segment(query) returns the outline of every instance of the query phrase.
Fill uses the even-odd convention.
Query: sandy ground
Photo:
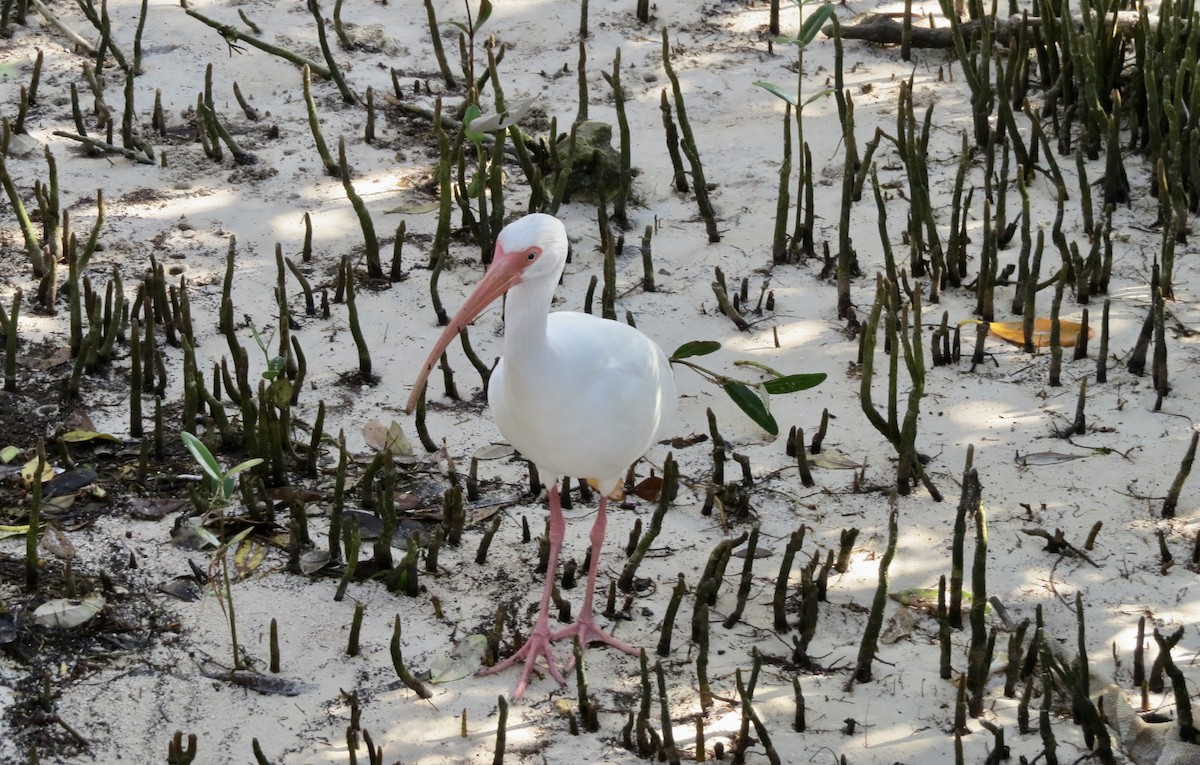
[[[705,408],[714,410],[722,433],[753,466],[752,506],[762,534],[749,604],[739,625],[724,629],[743,561],[733,558],[713,614],[709,670],[716,706],[701,709],[686,597],[670,656],[663,660],[675,739],[687,758],[695,757],[695,718],[702,719],[708,748],[730,741],[740,722],[734,670],[750,670],[752,648],[766,656],[754,705],[784,762],[952,762],[955,685],[938,677],[937,624],[923,614],[880,650],[873,683],[848,686],[887,539],[887,490],[895,455],[861,413],[855,344],[837,318],[833,285],[819,280],[820,263],[771,267],[770,246],[781,150],[782,103],[752,82],[793,83],[796,54],[782,45],[767,53],[765,3],[661,3],[651,25],[638,25],[629,4],[593,4],[587,41],[590,118],[615,122],[610,89],[600,75],[620,47],[638,177],[631,240],[651,224],[659,293],[640,291],[641,260],[629,252],[618,261],[619,309],[668,351],[689,339],[716,339],[725,345],[710,366],[733,373],[735,360],[752,360],[784,372],[826,372],[824,386],[772,400],[778,422],[813,433],[825,407],[833,417],[826,445],[866,469],[859,492],[851,470],[816,469],[817,487],[804,489],[783,444],[744,419],[722,393],[678,369],[681,400],[673,437],[707,432]],[[171,521],[137,521],[120,507],[72,537],[81,570],[132,557],[138,566],[122,575],[179,621],[149,648],[95,663],[56,686],[55,712],[90,742],[85,752],[45,756],[42,762],[161,762],[175,730],[198,735],[198,763],[249,762],[255,737],[272,763],[346,763],[350,690],[360,695],[361,724],[391,763],[489,762],[496,746],[498,697],[510,693],[516,673],[480,678],[471,637],[489,629],[497,601],[511,602],[522,633],[530,629],[542,578],[532,573],[537,543],[521,544],[521,518],[540,531],[545,500],[526,495],[524,465],[505,459],[481,462],[485,503],[510,500],[486,563],[473,561],[481,527],[441,555],[442,574],[424,578],[420,597],[393,596],[379,583],[352,584],[346,601],[333,602],[336,579],[287,575],[281,550],[233,587],[239,636],[251,656],[265,663],[269,622],[278,620],[284,677],[303,683],[299,696],[263,695],[203,676],[200,660],[229,661],[229,628],[214,596],[185,604],[155,590],[209,557],[171,545]],[[921,490],[899,500],[899,543],[891,571],[892,591],[930,587],[950,571],[950,534],[966,450],[973,443],[989,522],[988,588],[1017,623],[1042,606],[1049,635],[1074,638],[1076,593],[1087,607],[1087,647],[1093,668],[1127,687],[1139,616],[1165,631],[1186,628],[1174,658],[1194,682],[1200,613],[1190,559],[1200,501],[1195,477],[1185,488],[1176,519],[1159,519],[1159,507],[1192,432],[1199,394],[1197,340],[1195,244],[1179,247],[1169,340],[1172,390],[1159,413],[1150,381],[1123,368],[1148,308],[1147,274],[1160,243],[1144,165],[1128,163],[1135,201],[1115,213],[1110,381],[1089,388],[1087,433],[1066,443],[1054,434],[1072,418],[1080,380],[1094,374],[1095,357],[1064,364],[1063,387],[1048,386],[1048,354],[1032,356],[992,339],[987,364],[929,368],[918,442],[945,503]],[[308,278],[327,286],[342,255],[361,258],[361,231],[339,183],[325,176],[313,147],[296,67],[251,48],[237,52],[174,3],[150,1],[145,31],[144,73],[133,82],[138,121],[147,133],[156,90],[172,125],[183,125],[211,64],[217,107],[260,162],[251,168],[212,163],[195,143],[159,144],[167,168],[86,155],[51,131],[71,129],[69,84],[78,81],[85,110],[92,101],[80,75],[83,58],[37,16],[0,45],[0,103],[11,120],[37,48],[46,56],[39,98],[27,125],[39,148],[8,163],[30,206],[33,180],[46,176],[41,144],[54,151],[63,201],[77,232],[92,226],[97,188],[107,197],[107,218],[89,276],[102,285],[115,265],[132,285],[153,254],[188,281],[203,370],[227,351],[215,323],[228,238],[238,238],[235,309],[265,329],[273,324],[274,246],[298,258],[304,213],[312,214],[315,251]],[[344,305],[328,319],[303,316],[295,280],[288,287],[310,371],[298,416],[310,421],[320,398],[330,407],[326,431],[345,430],[351,451],[369,456],[361,428],[374,417],[412,427],[400,409],[437,328],[428,298],[428,242],[437,222],[427,190],[434,153],[425,124],[387,112],[373,144],[363,142],[364,109],[342,104],[332,83],[315,84],[326,140],[344,137],[356,184],[385,240],[406,220],[405,281],[358,296],[379,385],[342,384],[356,366]],[[506,763],[635,762],[620,733],[639,696],[638,662],[599,648],[587,653],[587,670],[601,725],[599,732],[569,736],[567,710],[576,708],[574,677],[562,690],[544,676],[509,708]],[[845,79],[854,96],[860,144],[879,126],[893,131],[899,81],[912,76],[917,109],[935,106],[928,158],[944,227],[969,103],[960,68],[942,51],[918,51],[909,65],[893,49],[846,43]],[[576,115],[578,4],[517,0],[500,2],[482,31],[510,46],[499,71],[508,98],[530,97],[563,128]],[[694,588],[711,549],[744,529],[699,514],[711,468],[710,444],[675,449],[684,484],[639,575],[649,580],[615,634],[652,650],[678,573]],[[337,53],[352,89],[390,95],[392,67],[415,103],[431,105],[431,96],[410,94],[414,79],[442,88],[418,3],[351,3],[341,13],[361,50]],[[861,529],[848,572],[832,576],[810,653],[825,670],[798,672],[788,665],[792,638],[772,630],[771,597],[787,535],[803,524],[808,528],[801,559],[836,548],[842,529]],[[658,103],[667,81],[660,58],[660,27],[666,25],[719,218],[722,242],[708,245],[693,199],[673,192]],[[817,240],[836,246],[843,156],[836,108],[827,97],[804,111],[816,182]],[[203,3],[191,7],[233,25],[241,9],[272,39],[317,59],[313,20],[300,3]],[[575,244],[555,308],[577,311],[601,262],[594,208],[568,204],[561,212]],[[431,385],[431,430],[459,463],[500,437],[483,408],[441,407]],[[742,333],[720,314],[709,286],[715,269],[774,291],[776,309]],[[866,276],[854,281],[854,300],[864,316],[883,262],[870,193],[852,209],[854,244]],[[35,291],[6,198],[0,215],[1,303],[9,305],[14,288]],[[1004,728],[1013,758],[1039,756],[1042,739],[1017,732],[1016,705],[992,678],[984,718]],[[127,436],[127,405],[114,382],[87,381],[82,401],[101,430]],[[612,514],[601,584],[620,573],[628,531],[654,504],[633,498]],[[424,702],[395,679],[387,647],[398,614],[408,666],[441,680]],[[453,311],[481,272],[476,250],[457,242],[458,264],[441,277],[441,297]],[[1076,547],[1096,521],[1104,522],[1090,560],[1051,554],[1023,528],[1061,529]],[[820,36],[805,53],[806,88],[813,93],[832,82],[833,43]],[[66,344],[65,314],[22,316],[21,340]],[[569,510],[565,558],[583,559],[594,505]],[[950,289],[921,321],[971,319],[974,296]],[[499,354],[500,311],[495,307],[476,323],[472,339],[485,360]],[[1052,726],[1065,762],[1083,755],[1082,734],[1059,707]],[[0,656],[0,705],[14,706],[28,666]],[[130,51],[139,6],[118,0],[109,4],[115,38]],[[1041,174],[1032,186],[1034,225],[1051,226],[1054,188]],[[973,720],[963,741],[966,762],[984,762],[995,740]],[[897,152],[885,141],[875,159],[885,188],[905,178]],[[895,191],[888,201],[889,235],[898,252],[907,202]],[[365,605],[361,656],[344,653],[355,602]],[[792,730],[794,676],[808,699],[807,732]],[[1022,466],[1014,456],[1044,451],[1085,456],[1070,462]],[[520,214],[527,194],[516,166],[509,168],[508,212]],[[0,720],[0,761],[21,759],[7,715]],[[1064,220],[1068,239],[1088,247],[1076,199]],[[232,100],[234,80],[263,116],[251,124]],[[469,366],[452,355],[463,394],[479,392]],[[639,477],[662,464],[670,447],[659,445],[638,466]],[[78,9],[59,2],[57,10],[77,30],[91,29]],[[465,19],[463,5],[434,2],[442,22]],[[837,8],[839,17],[900,8],[881,3]],[[980,241],[981,193],[970,211],[974,258]],[[324,500],[311,507],[318,545],[325,540]],[[1177,563],[1163,573],[1156,534],[1161,531]],[[109,71],[106,99],[120,111],[120,76]],[[955,671],[965,669],[966,633],[955,635]],[[998,289],[997,305],[1005,321],[1012,288]],[[1001,630],[995,663],[1002,668],[1007,635]],[[785,30],[796,29],[796,12],[785,11]],[[889,621],[908,609],[889,601]],[[747,761],[768,761],[758,744]],[[15,556],[23,541],[0,541]],[[1080,311],[1068,295],[1064,318]],[[437,492],[446,484],[430,461]],[[167,357],[177,380],[178,350]]]

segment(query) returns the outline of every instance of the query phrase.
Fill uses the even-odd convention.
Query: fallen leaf
[[[71,495],[75,494],[95,481],[98,476],[94,471],[83,469],[65,471],[44,482],[43,497],[50,497]]]
[[[70,560],[76,557],[76,550],[74,546],[62,531],[53,525],[47,525],[44,530],[41,542],[42,549],[63,560]]]
[[[806,459],[810,467],[814,467],[833,470],[853,470],[860,469],[863,465],[854,461],[847,456],[829,448],[823,448],[819,454],[809,454]]]
[[[382,531],[382,519],[370,513],[354,510],[345,510],[342,515],[343,534],[348,533],[347,528],[350,524],[357,524],[359,531],[360,539],[365,541],[378,538]]]
[[[395,456],[411,456],[413,452],[411,445],[398,422],[393,421],[385,427],[379,419],[373,419],[363,427],[364,440],[368,446],[380,452],[388,450]]]
[[[409,200],[401,203],[395,207],[384,211],[384,214],[424,214],[438,210],[440,206],[440,202],[436,200],[431,201]]]
[[[42,355],[38,354],[33,354],[25,363],[31,370],[38,371],[46,371],[70,362],[72,359],[71,350],[69,344],[56,348]]]
[[[499,444],[492,444],[488,446],[482,447],[475,452],[471,457],[482,461],[499,459],[510,456],[515,453],[515,448],[510,445],[505,443]]]
[[[504,505],[496,503],[492,503],[484,506],[467,508],[466,513],[466,522],[470,525],[476,525],[491,518],[502,509]]]
[[[299,564],[301,572],[306,575],[311,575],[319,571],[324,568],[329,564],[331,557],[328,550],[319,550],[310,550],[301,554]]]
[[[479,668],[480,662],[486,651],[488,638],[482,634],[477,633],[469,635],[455,643],[448,654],[434,660],[430,668],[430,683],[437,684],[451,682],[472,676]]]
[[[179,576],[159,587],[159,591],[172,596],[184,602],[194,602],[200,600],[203,595],[202,587],[193,576]]]
[[[13,445],[9,445],[0,450],[0,462],[7,464],[17,457],[20,453],[20,449]]]
[[[114,441],[120,441],[117,437],[107,433],[103,433],[87,430],[71,430],[62,434],[63,440],[69,443],[79,443],[99,439]]]
[[[0,614],[0,645],[10,643],[16,640],[19,634],[16,624],[15,616],[11,613]]]
[[[15,536],[20,536],[28,533],[29,527],[28,525],[24,525],[20,526],[0,526],[0,540]]]
[[[234,558],[235,568],[239,579],[247,576],[255,571],[263,561],[266,551],[266,546],[248,537],[241,540],[235,553]]]
[[[1084,458],[1091,455],[1085,454],[1068,454],[1049,451],[1043,452],[1029,453],[1022,455],[1017,451],[1015,458],[1016,465],[1025,466],[1041,466],[1054,465],[1075,460]]]
[[[48,601],[37,608],[33,613],[33,619],[35,623],[41,626],[68,629],[78,626],[86,622],[98,614],[105,604],[104,598],[97,593],[93,593],[82,600],[63,598]]]
[[[665,440],[660,442],[662,444],[667,444],[671,445],[673,449],[680,449],[685,448],[706,442],[708,439],[708,434],[692,434],[685,437],[676,437],[672,439]]]
[[[21,472],[22,477],[26,486],[31,486],[33,482],[37,470],[38,458],[34,457],[23,465]],[[55,475],[55,470],[48,459],[44,462],[42,472],[38,481],[43,483],[47,481]]]
[[[143,520],[160,520],[185,508],[191,506],[191,501],[184,499],[160,498],[134,498],[129,501],[128,510],[133,517]]]
[[[1023,322],[989,322],[989,332],[1011,343],[1018,345],[1024,345],[1024,331]],[[1035,347],[1040,348],[1048,347],[1050,343],[1052,320],[1047,318],[1035,318],[1033,324],[1032,340]],[[1078,322],[1064,320],[1060,320],[1060,345],[1065,348],[1075,346],[1079,331],[1082,325]],[[1093,332],[1089,327],[1088,334],[1089,339],[1093,336]]]
[[[902,608],[896,612],[883,632],[880,637],[880,642],[886,644],[893,644],[910,635],[916,629],[916,623],[910,608]]]
[[[663,482],[660,476],[650,476],[638,483],[634,488],[633,493],[643,500],[650,501],[654,501],[658,499],[662,489]]]

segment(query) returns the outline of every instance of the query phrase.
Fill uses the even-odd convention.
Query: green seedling
[[[282,407],[292,400],[293,393],[293,384],[284,375],[287,365],[287,357],[280,355],[272,355],[269,345],[274,338],[274,333],[265,340],[254,325],[250,323],[250,328],[255,341],[263,355],[266,365],[261,377],[269,383],[268,389],[271,395],[272,400],[278,407]]]
[[[464,74],[467,80],[466,85],[468,91],[473,88],[477,91],[476,97],[485,81],[482,77],[477,80],[475,74],[475,41],[478,34],[489,18],[493,9],[492,3],[488,0],[481,0],[477,13],[473,17],[469,0],[465,0],[467,19],[466,23],[459,21],[446,22],[460,31],[460,48],[466,51],[463,62],[464,68]]]
[[[241,670],[246,668],[239,645],[236,626],[236,616],[231,586],[232,582],[229,572],[228,551],[239,547],[249,534],[254,531],[255,526],[248,526],[233,537],[224,543],[213,533],[202,525],[198,525],[195,530],[197,535],[216,548],[210,565],[209,580],[213,579],[213,569],[220,566],[222,580],[220,588],[214,585],[214,592],[229,624],[234,666],[234,670]],[[197,441],[198,446],[207,454],[207,450]],[[241,469],[244,463],[233,470]],[[193,446],[188,443],[189,451]],[[185,437],[191,435],[184,432]]]
[[[822,27],[834,14],[834,5],[830,3],[821,3],[802,23],[800,29],[795,36],[781,36],[774,39],[775,44],[795,46],[802,58],[804,49],[815,37]],[[823,89],[803,100],[799,85],[794,92],[776,84],[760,80],[753,83],[756,87],[761,87],[796,108],[798,120],[800,111],[808,104],[833,92],[830,88]],[[812,4],[813,0],[790,0],[799,12],[803,5]],[[801,78],[803,73],[801,65]]]
[[[680,346],[671,354],[669,361],[692,369],[709,382],[722,388],[740,409],[757,424],[773,436],[779,434],[779,426],[770,411],[770,395],[791,393],[809,389],[821,384],[826,378],[826,373],[815,373],[783,375],[764,365],[754,362],[736,362],[744,366],[754,366],[771,375],[771,379],[758,382],[744,381],[714,372],[687,359],[710,354],[720,349],[721,345],[715,341],[691,341]]]
[[[225,504],[234,496],[237,488],[236,477],[240,474],[255,467],[263,462],[263,458],[255,458],[247,460],[226,471],[222,470],[220,464],[201,440],[191,433],[183,432],[181,436],[185,446],[199,465],[206,478],[205,488],[214,504]]]

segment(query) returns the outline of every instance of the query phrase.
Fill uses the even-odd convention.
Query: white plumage
[[[543,656],[553,677],[563,683],[549,646],[553,641],[577,635],[585,642],[601,641],[635,654],[635,650],[595,627],[592,605],[599,555],[605,529],[607,497],[602,494],[615,489],[627,470],[661,436],[675,410],[676,390],[669,362],[662,350],[641,332],[625,324],[575,312],[548,312],[566,261],[568,243],[564,225],[550,215],[531,214],[507,226],[499,235],[491,268],[444,331],[421,370],[407,405],[412,411],[436,362],[461,330],[498,297],[507,291],[503,356],[490,379],[488,397],[499,431],[518,451],[534,463],[549,486],[551,556],[539,614],[529,639],[516,655],[488,671],[497,671],[521,660],[526,663],[514,695],[521,696],[538,656]],[[583,607],[575,624],[552,634],[549,630],[548,607],[564,525],[557,485],[552,481],[559,476],[592,479],[603,490],[591,536],[593,550]]]

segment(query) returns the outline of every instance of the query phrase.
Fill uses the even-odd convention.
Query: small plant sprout
[[[778,435],[779,427],[770,410],[770,395],[796,392],[816,387],[826,379],[826,373],[814,373],[783,375],[765,365],[755,362],[735,362],[743,366],[755,366],[773,377],[760,382],[743,381],[716,373],[687,359],[714,353],[722,347],[717,341],[690,341],[677,348],[668,359],[671,363],[685,366],[695,371],[707,381],[722,388],[740,409],[757,424],[773,436]]]
[[[802,90],[803,76],[803,52],[805,48],[834,14],[835,7],[832,3],[821,2],[803,21],[799,30],[795,36],[782,36],[775,38],[774,43],[781,45],[793,45],[797,48],[799,57],[799,75],[795,92],[790,91],[783,87],[766,81],[755,81],[754,85],[762,88],[790,104],[796,109],[798,123],[803,107],[833,92],[830,88],[823,89],[804,99]],[[799,13],[803,14],[803,6],[816,4],[814,0],[791,0]]]
[[[219,588],[214,582],[214,592],[229,624],[234,670],[241,670],[246,668],[239,645],[236,623],[236,615],[232,593],[232,580],[229,573],[228,551],[233,548],[239,548],[255,527],[248,526],[224,543],[208,529],[201,525],[195,528],[197,535],[216,548],[210,565],[209,580],[213,579],[214,568],[220,567],[221,581]]]
[[[227,504],[236,491],[236,476],[255,467],[263,462],[263,458],[254,458],[245,461],[224,472],[216,459],[202,441],[191,433],[183,432],[181,436],[185,446],[196,461],[205,475],[205,489],[213,504]]]

